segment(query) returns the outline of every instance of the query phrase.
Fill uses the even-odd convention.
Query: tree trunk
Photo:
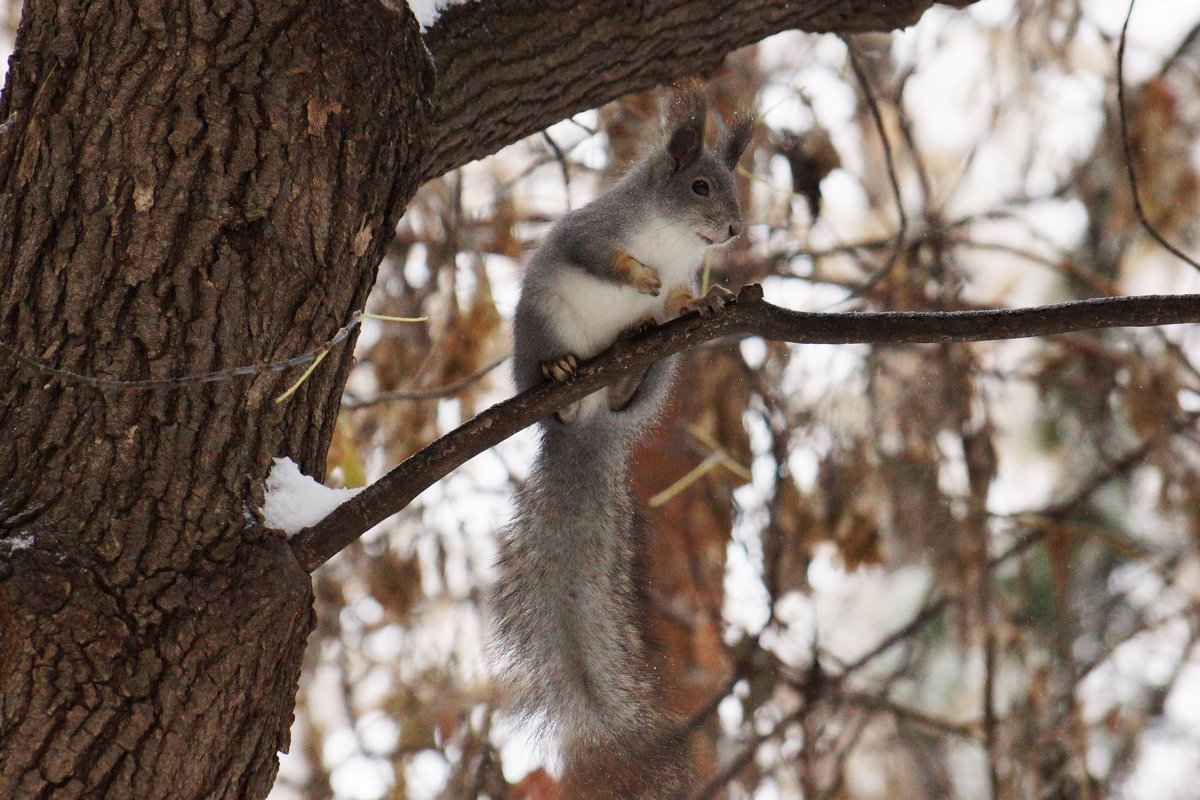
[[[102,387],[28,363],[107,380],[163,380],[287,358],[322,345],[361,308],[396,220],[419,181],[577,111],[668,76],[709,69],[730,49],[786,27],[884,28],[913,21],[930,0],[791,4],[752,0],[697,3],[703,25],[690,24],[679,0],[629,4],[641,23],[603,28],[622,48],[606,71],[600,58],[560,71],[554,42],[591,24],[598,3],[585,15],[555,3],[556,27],[540,3],[518,0],[498,11],[490,0],[455,8],[423,43],[408,7],[392,0],[265,0],[191,3],[27,0],[0,110],[0,509],[0,798],[261,798],[272,786],[278,749],[286,748],[300,658],[312,622],[310,582],[285,543],[253,521],[271,456],[288,455],[319,477],[349,364],[352,340],[340,345],[287,403],[275,403],[299,369],[140,390]],[[552,92],[548,83],[570,79],[570,91]],[[482,66],[504,53],[495,73]]]
[[[139,4],[29,0],[0,110],[0,339],[27,356],[79,373],[114,379],[161,379],[280,359],[321,345],[363,304],[386,238],[413,189],[431,76],[412,16],[372,3]],[[343,345],[288,403],[273,403],[299,370],[157,390],[100,389],[0,361],[1,636],[0,797],[258,798],[268,792],[287,741],[301,656],[312,621],[310,583],[284,542],[253,523],[271,456],[291,455],[310,473],[320,475],[351,352]]]

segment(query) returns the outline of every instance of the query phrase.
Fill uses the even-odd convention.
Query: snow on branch
[[[303,474],[297,464],[290,458],[275,458],[273,467],[266,480],[264,502],[261,510],[264,527],[282,530],[290,536],[317,524],[339,506],[360,493],[362,489],[338,489],[325,486],[310,476]]]

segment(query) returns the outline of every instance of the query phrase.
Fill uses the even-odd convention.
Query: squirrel
[[[642,544],[647,534],[630,486],[629,460],[637,441],[661,414],[672,381],[673,359],[662,360],[577,402],[540,422],[541,443],[531,473],[517,493],[513,523],[501,533],[497,581],[492,593],[492,653],[498,679],[516,712],[556,739],[564,765],[562,784],[567,797],[653,800],[682,797],[690,785],[686,741],[662,706],[662,692],[648,660],[642,609]],[[587,205],[560,218],[527,265],[514,318],[514,372],[519,392],[546,380],[572,381],[580,362],[596,355],[620,338],[685,313],[715,314],[732,295],[720,286],[701,298],[695,292],[705,250],[739,236],[742,226],[733,172],[753,133],[754,117],[739,114],[715,148],[705,148],[706,103],[698,84],[678,86],[664,109],[663,140],[605,193]]]

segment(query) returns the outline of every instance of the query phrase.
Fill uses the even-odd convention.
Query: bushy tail
[[[653,417],[662,399],[656,383],[649,383],[626,411],[569,425],[551,421],[543,425],[541,446],[533,470],[517,496],[515,520],[502,536],[498,580],[492,599],[493,623],[492,649],[498,675],[515,709],[558,739],[566,767],[564,782],[567,798],[679,798],[686,787],[684,745],[672,738],[673,725],[663,711],[661,694],[647,660],[639,577],[644,533],[629,484],[628,456],[643,423]],[[647,379],[666,380],[670,372],[661,375],[648,374]]]

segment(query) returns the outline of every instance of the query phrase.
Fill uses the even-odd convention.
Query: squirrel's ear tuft
[[[739,161],[755,132],[757,125],[757,117],[749,111],[743,110],[738,112],[729,128],[721,148],[725,163],[731,171],[735,169]]]
[[[667,152],[672,162],[674,172],[692,165],[703,153],[706,113],[706,105],[700,81],[690,80],[675,85],[671,98],[665,110],[665,126],[668,133]]]

